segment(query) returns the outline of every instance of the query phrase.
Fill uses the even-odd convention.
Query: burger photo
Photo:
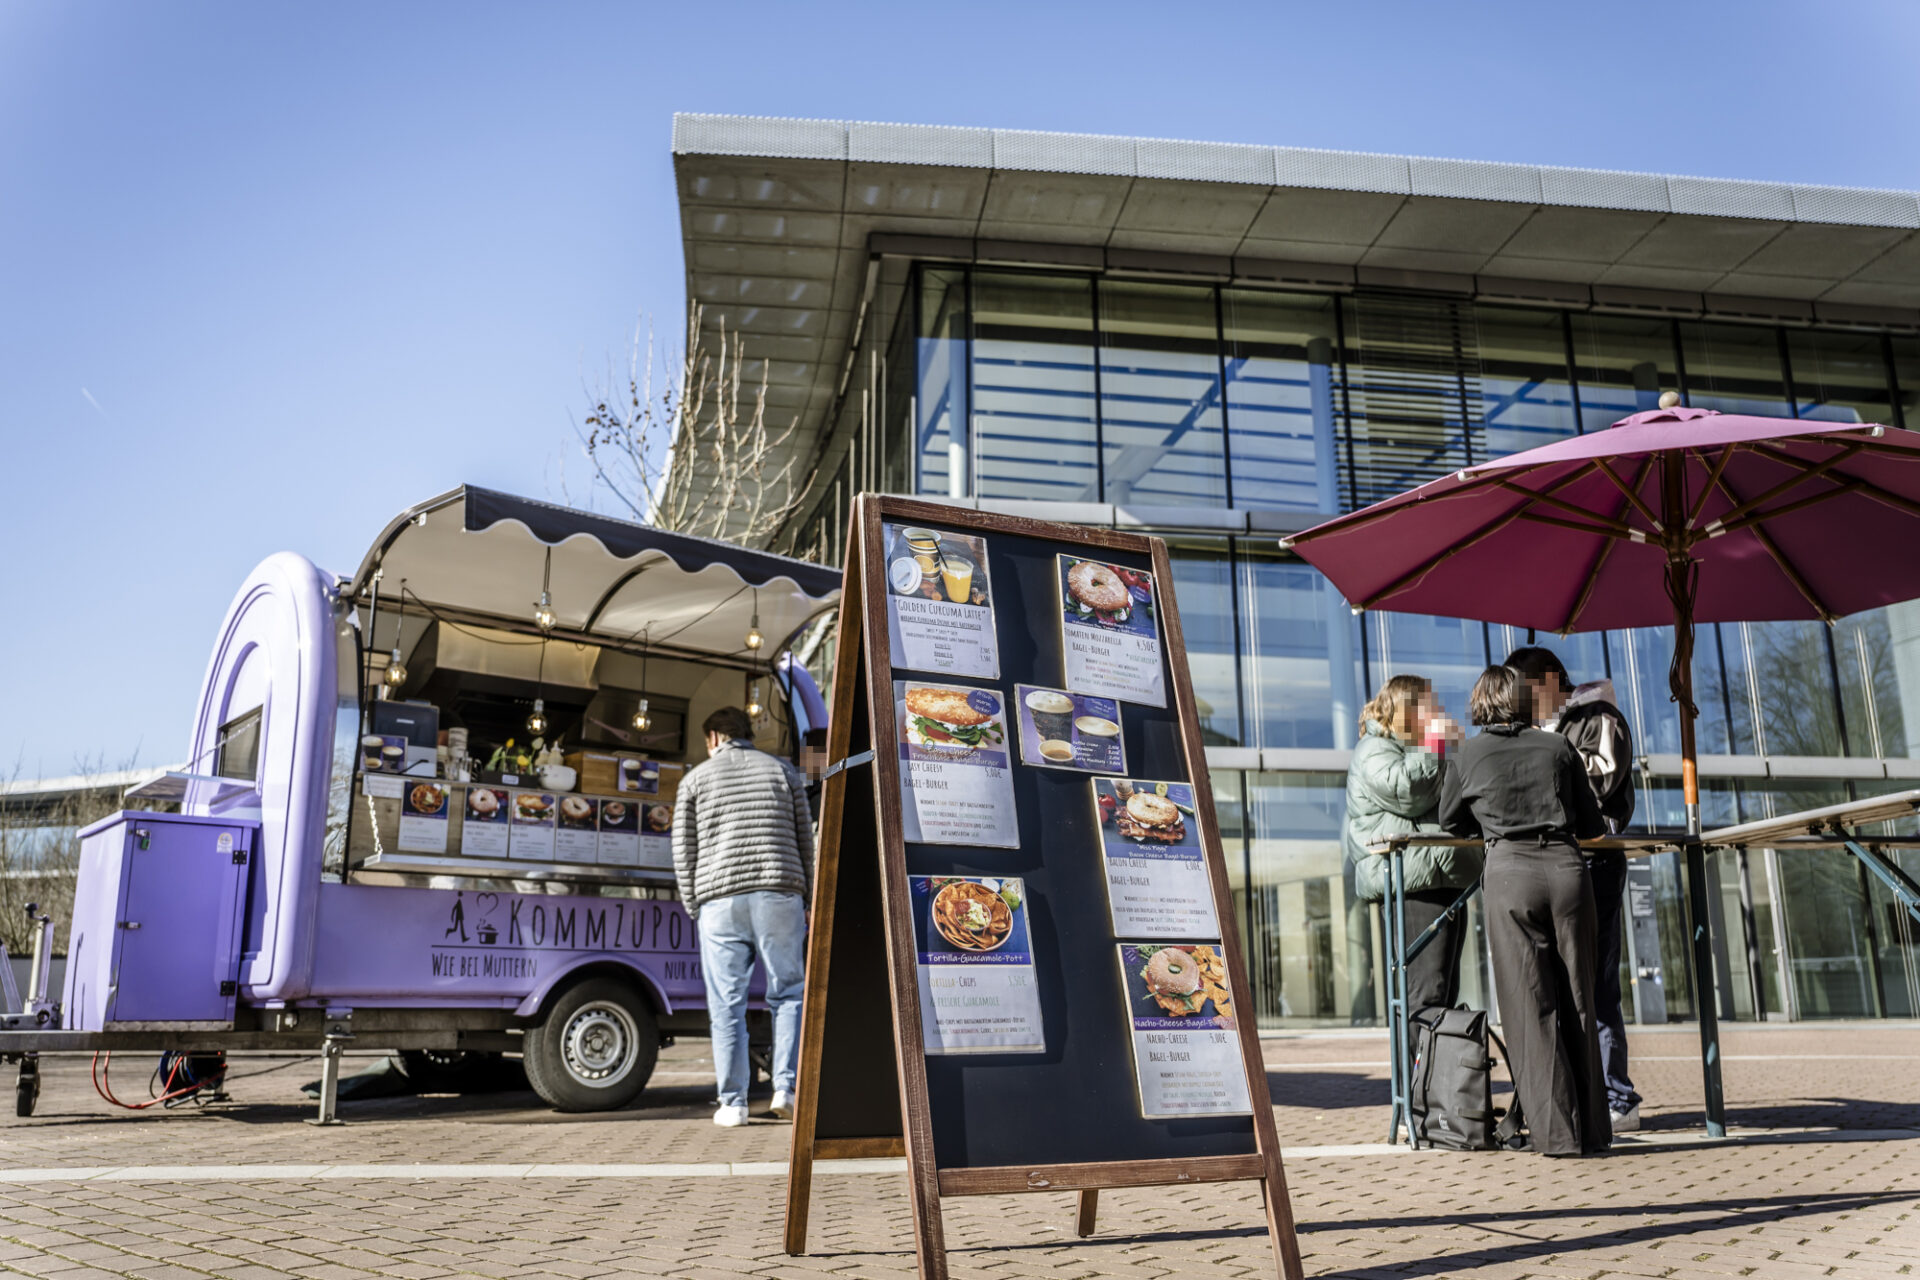
[[[1001,741],[1001,730],[993,715],[979,710],[969,703],[967,691],[945,688],[908,686],[905,695],[908,740],[910,744],[950,750],[971,750]]]
[[[1185,836],[1184,822],[1178,805],[1163,796],[1137,791],[1118,807],[1114,819],[1119,834],[1136,841],[1148,841],[1172,844],[1180,842]]]

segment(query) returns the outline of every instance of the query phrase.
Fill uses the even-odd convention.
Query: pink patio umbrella
[[[1679,706],[1683,783],[1689,834],[1700,833],[1691,663],[1695,622],[1836,619],[1848,613],[1920,597],[1920,433],[1874,425],[1736,415],[1672,406],[1670,392],[1661,409],[1632,415],[1603,430],[1479,464],[1282,541],[1328,576],[1353,607],[1475,619],[1556,633],[1674,624],[1676,635],[1669,685]]]

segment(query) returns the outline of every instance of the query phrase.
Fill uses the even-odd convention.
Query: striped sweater
[[[759,750],[743,739],[722,744],[707,760],[687,773],[676,796],[672,838],[674,864],[680,897],[689,913],[697,916],[702,903],[754,891],[790,892],[810,897],[814,844],[812,822],[803,775],[789,763]]]

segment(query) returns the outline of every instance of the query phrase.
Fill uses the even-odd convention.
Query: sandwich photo
[[[999,744],[1004,736],[995,714],[980,710],[969,697],[969,691],[951,688],[908,685],[905,692],[905,707],[907,715],[907,737],[910,744],[949,750],[968,750]]]
[[[1175,844],[1184,839],[1185,827],[1180,809],[1173,801],[1163,796],[1144,792],[1135,792],[1116,808],[1113,816],[1116,828],[1121,835],[1136,841]]]

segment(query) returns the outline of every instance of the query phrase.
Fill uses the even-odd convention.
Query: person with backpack
[[[1485,839],[1484,906],[1496,988],[1513,1077],[1515,1098],[1528,1126],[1530,1150],[1554,1157],[1603,1154],[1612,1141],[1594,1011],[1596,945],[1593,885],[1578,841],[1605,833],[1606,824],[1578,753],[1566,738],[1534,728],[1525,677],[1503,664],[1485,669],[1470,695],[1470,719],[1482,730],[1453,753],[1443,780],[1439,821],[1448,832]]]
[[[1342,830],[1343,852],[1357,899],[1375,903],[1385,898],[1389,858],[1367,852],[1367,845],[1391,835],[1423,832],[1441,834],[1437,816],[1447,750],[1462,741],[1462,729],[1442,711],[1428,679],[1406,674],[1391,677],[1363,710],[1348,775],[1345,819]],[[1437,919],[1480,874],[1482,855],[1479,849],[1413,846],[1404,851],[1406,937],[1410,943]],[[1463,919],[1447,920],[1406,971],[1409,1015],[1430,1007],[1448,1008],[1458,1001],[1460,962],[1466,932]]]
[[[1559,656],[1544,647],[1526,646],[1512,652],[1505,663],[1526,677],[1538,726],[1567,738],[1579,754],[1610,834],[1623,833],[1634,815],[1636,793],[1632,775],[1632,737],[1626,720],[1614,701],[1612,682],[1607,678],[1575,686]],[[1626,859],[1619,851],[1594,851],[1587,858],[1596,904],[1596,977],[1594,1001],[1612,1130],[1617,1133],[1639,1130],[1641,1097],[1630,1079],[1620,976]]]

